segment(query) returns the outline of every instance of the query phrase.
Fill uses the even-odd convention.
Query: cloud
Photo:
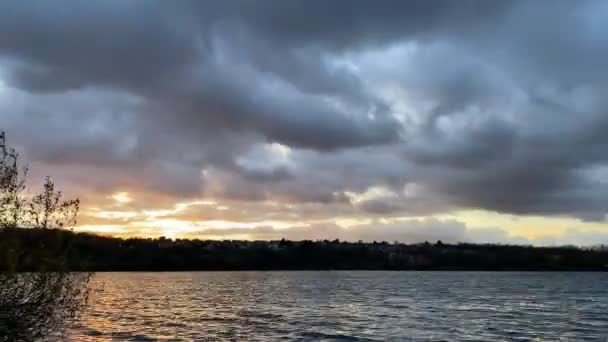
[[[268,139],[297,146],[324,150],[352,146],[380,143],[397,139],[398,132],[387,107],[357,84],[360,80],[346,69],[324,64],[319,54],[271,49],[253,51],[249,48],[264,42],[262,38],[239,39],[240,33],[223,27],[223,23],[231,14],[216,6],[198,9],[139,2],[125,3],[114,1],[99,5],[67,1],[61,6],[57,4],[52,6],[39,2],[25,6],[15,3],[3,3],[0,52],[5,57],[9,84],[30,92],[61,92],[92,87],[100,87],[116,89],[147,99],[146,113],[138,113],[142,121],[154,115],[166,116],[168,111],[177,119],[162,122],[173,129],[194,137],[217,131],[259,133]],[[276,54],[283,56],[273,58],[286,64],[276,70],[267,70],[257,61],[264,61]],[[366,116],[369,111],[376,113],[376,119],[371,120]],[[265,56],[249,57],[254,51]]]
[[[598,222],[605,218],[608,200],[607,165],[608,103],[604,96],[608,80],[604,65],[608,55],[605,19],[608,7],[603,1],[513,1],[509,2],[467,1],[325,1],[198,2],[110,1],[91,3],[63,0],[52,4],[42,1],[25,2],[7,1],[0,3],[0,119],[10,138],[32,163],[92,198],[102,198],[111,192],[125,191],[178,201],[203,197],[249,206],[271,202],[295,206],[299,209],[282,208],[272,214],[288,221],[295,211],[330,220],[345,216],[390,217],[440,214],[462,209],[478,209],[523,215],[569,216]],[[348,194],[363,194],[379,187],[394,195],[355,201]]]
[[[602,231],[590,231],[573,228],[569,228],[562,234],[555,236],[549,236],[541,237],[536,240],[536,243],[541,245],[556,246],[564,245],[587,246],[593,246],[608,245],[608,232]]]

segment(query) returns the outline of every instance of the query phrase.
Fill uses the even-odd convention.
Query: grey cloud
[[[283,167],[279,167],[269,171],[261,170],[244,170],[244,176],[248,179],[254,181],[264,182],[271,181],[283,181],[291,179],[292,175],[287,168]]]
[[[556,236],[548,236],[537,239],[537,244],[552,246],[557,245],[593,246],[608,245],[608,232],[596,231],[586,231],[574,228],[570,228],[563,234]]]
[[[118,84],[144,86],[169,76],[195,60],[197,48],[192,43],[186,20],[176,21],[172,15],[178,14],[171,7],[139,1],[129,2],[109,1],[102,4],[82,3],[75,1],[66,1],[51,4],[44,1],[35,1],[26,5],[15,1],[2,2],[0,10],[2,17],[0,28],[0,52],[23,63],[17,67],[16,82],[25,87],[32,86],[36,89],[45,76],[58,78],[57,87],[69,85],[74,88],[90,84]]]
[[[484,166],[498,163],[503,160],[511,159],[513,151],[517,142],[515,129],[507,123],[497,118],[488,118],[490,119],[472,120],[463,131],[456,134],[442,134],[437,127],[437,123],[430,123],[431,127],[426,128],[421,137],[410,145],[407,152],[418,162],[422,164],[438,165],[448,165],[458,168],[479,168]]]
[[[599,69],[599,64],[608,54],[597,41],[606,28],[597,21],[607,9],[601,2],[559,2],[549,10],[544,2],[515,4],[504,16],[475,35],[439,35],[436,42],[415,45],[411,52],[400,55],[403,60],[393,60],[404,71],[397,75],[405,92],[417,102],[413,120],[422,123],[408,130],[408,146],[404,148],[404,157],[419,164],[419,180],[456,207],[475,207],[520,214],[571,215],[586,219],[601,219],[605,216],[607,197],[605,184],[588,178],[584,171],[606,164],[605,134],[596,134],[606,129],[606,102],[599,95],[605,87],[607,78]],[[386,78],[393,65],[385,69],[375,66],[382,78]],[[546,18],[550,16],[541,28],[535,21],[542,16]],[[425,108],[420,103],[433,104]]]
[[[238,132],[245,131],[259,132],[268,139],[296,146],[323,150],[393,141],[398,137],[398,129],[385,107],[359,86],[357,76],[339,68],[322,67],[320,52],[303,55],[291,50],[257,50],[258,56],[250,59],[246,46],[256,46],[257,37],[252,37],[245,47],[233,46],[239,42],[237,33],[221,31],[221,25],[230,14],[214,5],[194,13],[180,5],[170,6],[145,2],[85,4],[66,1],[64,6],[36,2],[28,5],[11,2],[4,4],[1,12],[8,18],[2,18],[0,53],[13,61],[10,82],[29,91],[78,89],[89,85],[118,88],[148,98],[159,106],[158,111],[170,111],[175,118],[174,130],[182,130],[196,123],[199,133],[222,129]],[[371,106],[384,109],[375,120],[369,120],[365,115]],[[330,104],[328,100],[352,104],[347,112]],[[269,64],[259,62],[274,59],[278,62]],[[271,76],[264,72],[273,68]]]
[[[457,3],[449,1],[411,1],[405,2],[392,0],[375,2],[342,0],[329,2],[321,1],[306,1],[300,0],[287,3],[278,3],[271,1],[245,4],[227,1],[224,10],[231,23],[240,23],[259,32],[268,39],[286,46],[319,46],[331,50],[339,50],[388,43],[405,38],[417,39],[441,32],[455,31],[466,32],[474,28],[481,23],[487,23],[505,14],[504,10],[511,5],[494,2],[474,1],[464,1]]]
[[[299,203],[348,203],[345,191],[361,193],[372,186],[385,186],[400,194],[406,183],[417,183],[425,190],[418,198],[369,201],[354,207],[363,212],[382,215],[443,212],[459,208],[478,208],[520,214],[567,215],[597,221],[605,216],[608,190],[600,177],[590,177],[589,172],[608,165],[605,89],[608,85],[604,65],[608,55],[604,18],[608,8],[603,1],[497,1],[329,1],[191,2],[107,1],[102,3],[5,1],[0,4],[0,65],[5,86],[0,89],[0,115],[4,129],[16,132],[16,139],[35,160],[58,168],[77,163],[104,171],[105,179],[93,173],[76,177],[85,183],[103,186],[141,181],[160,191],[193,196],[198,192],[251,201],[282,199]],[[275,141],[292,148],[291,165],[260,170],[242,167],[235,160],[248,153],[251,146]],[[200,177],[201,169],[214,169],[221,189],[210,188],[213,182]]]
[[[420,194],[414,197],[408,197],[401,195],[394,198],[369,200],[353,205],[357,208],[368,214],[377,215],[385,217],[408,215],[427,215],[442,212],[448,212],[456,208],[456,203],[451,203],[444,200],[440,197],[435,195],[424,195]]]

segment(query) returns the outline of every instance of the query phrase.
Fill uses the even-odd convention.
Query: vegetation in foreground
[[[55,185],[48,177],[40,194],[28,195],[26,184],[27,167],[20,167],[17,153],[6,145],[4,132],[0,134],[0,341],[27,341],[36,340],[60,333],[68,321],[74,319],[86,303],[87,295],[87,286],[90,274],[70,272],[68,260],[70,253],[70,235],[61,235],[60,229],[74,224],[79,206],[78,200],[63,200],[61,191],[55,191]],[[13,238],[11,232],[28,230],[19,227],[38,228],[59,233],[50,235],[39,241],[31,241],[24,245],[25,240]],[[30,272],[19,272],[26,269]]]
[[[12,229],[2,231],[3,239],[16,240],[23,250],[21,266],[26,270],[36,266],[38,257],[27,252],[39,250],[37,245],[50,241],[70,241],[71,247],[65,259],[71,269],[86,271],[175,271],[198,270],[342,270],[491,270],[608,271],[608,248],[600,247],[589,249],[570,247],[542,247],[499,245],[462,244],[452,245],[439,242],[434,243],[408,244],[377,242],[373,243],[332,241],[219,241],[152,239],[135,238],[131,239],[121,239],[67,231],[43,229]]]

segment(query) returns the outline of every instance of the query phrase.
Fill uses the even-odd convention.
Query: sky
[[[82,200],[77,230],[124,237],[134,236],[225,239],[323,239],[403,241],[488,242],[545,245],[563,244],[590,245],[608,243],[608,73],[608,2],[602,0],[478,1],[301,0],[285,1],[167,1],[133,0],[79,1],[0,1],[0,127],[30,166],[30,185],[49,174],[68,195]]]

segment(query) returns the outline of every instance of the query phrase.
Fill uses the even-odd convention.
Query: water
[[[264,341],[289,340],[314,341],[320,340],[331,341],[529,341],[608,341],[608,273],[518,273],[464,272],[206,272],[184,273],[99,273],[93,279],[91,285],[93,290],[90,307],[79,324],[70,333],[71,339],[79,341],[127,340]]]

